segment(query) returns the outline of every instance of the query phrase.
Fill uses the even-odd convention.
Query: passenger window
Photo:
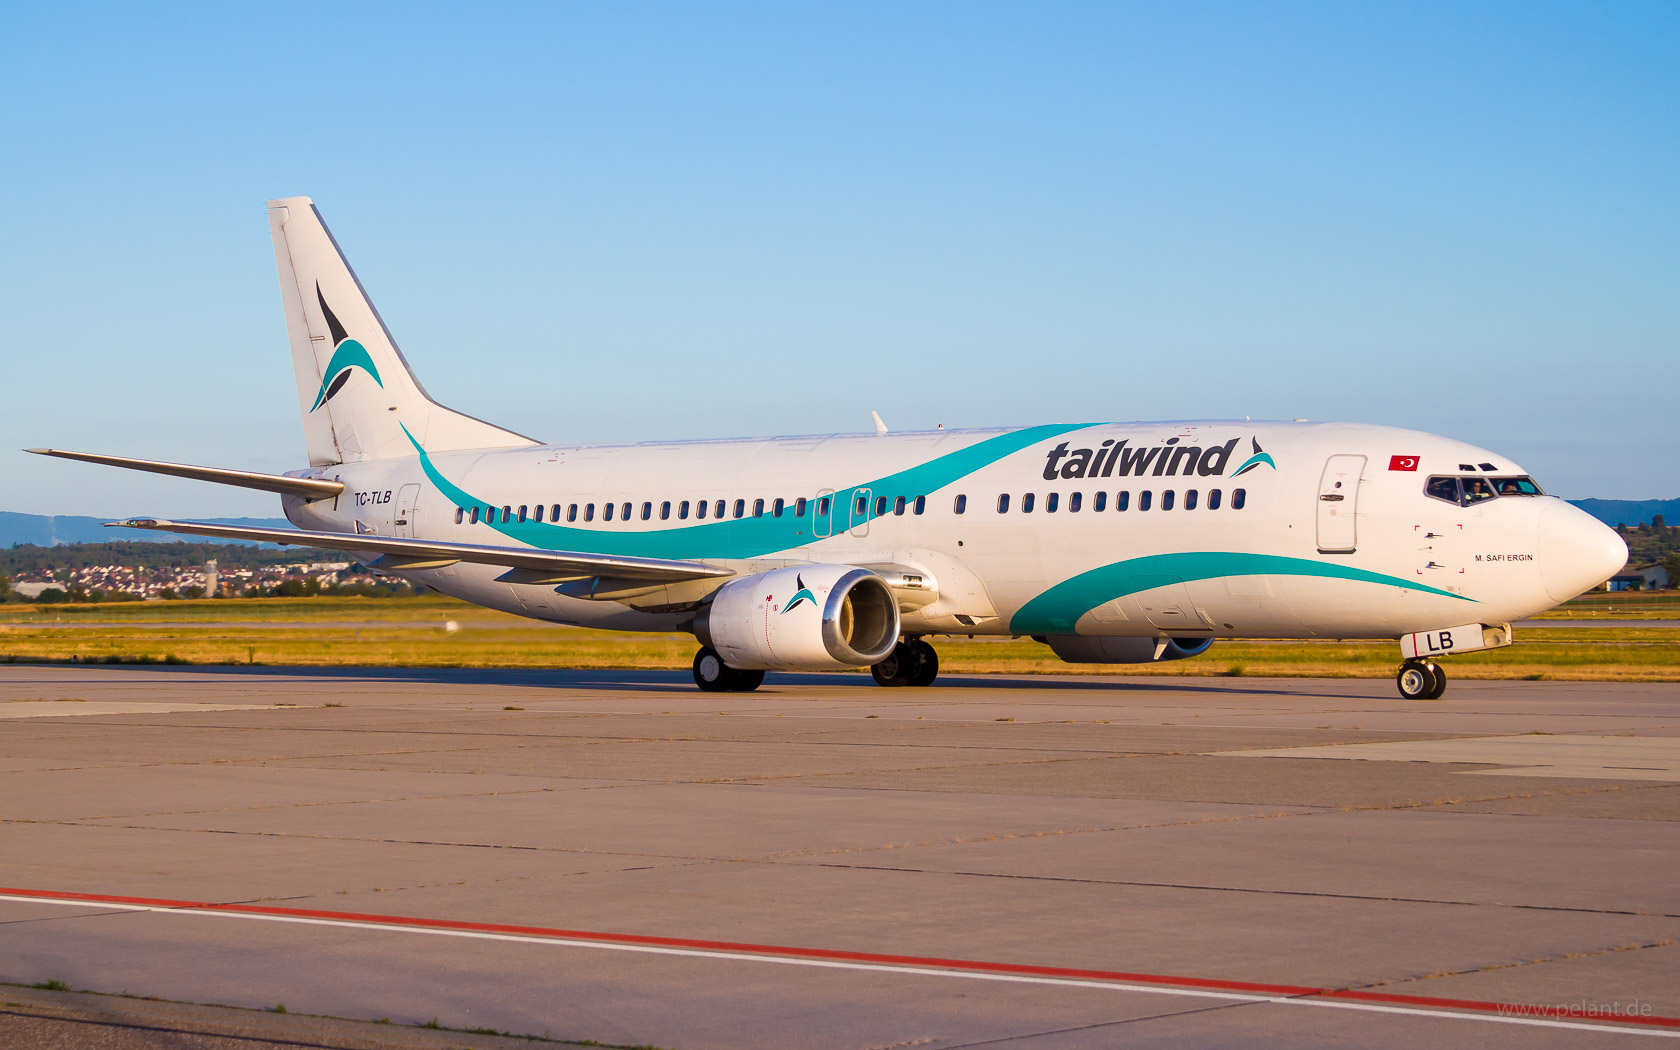
[[[1207,509],[1212,510],[1218,510],[1221,504],[1222,491],[1218,489],[1214,489],[1209,492],[1208,496]]]
[[[455,518],[455,523],[459,524],[463,523],[465,512],[463,508],[457,507]]]
[[[567,518],[568,522],[576,522],[578,515],[578,504],[569,504],[567,511]]]
[[[502,507],[501,516],[501,522],[504,524],[510,523],[512,510],[511,505]]]
[[[855,515],[860,516],[864,515],[867,510],[867,497],[861,495],[857,497],[854,511]]]
[[[886,515],[887,499],[885,496],[878,496],[875,501],[874,517],[880,517]]]
[[[1462,479],[1463,501],[1465,505],[1482,502],[1489,499],[1496,498],[1496,493],[1486,479],[1478,477],[1468,477]]]
[[[1045,513],[1053,513],[1058,509],[1059,501],[1059,493],[1053,492],[1047,494],[1045,504]]]
[[[1426,495],[1455,505],[1460,502],[1459,493],[1459,483],[1457,477],[1438,476],[1429,478],[1426,484]]]
[[[721,519],[725,517],[726,500],[720,499],[715,501],[713,509],[714,513],[714,518]]]
[[[1525,476],[1496,478],[1492,480],[1499,496],[1521,495],[1526,496],[1539,496],[1544,494],[1530,477]]]
[[[696,505],[696,518],[702,520],[707,517],[708,505],[708,501],[704,500],[699,500]]]
[[[794,506],[794,516],[797,518],[804,518],[809,500],[805,498],[801,497],[796,499]]]
[[[471,509],[470,514],[469,523],[475,525],[479,523],[480,515],[480,511],[479,507],[475,506]]]
[[[1233,490],[1231,498],[1231,507],[1234,511],[1243,509],[1246,503],[1246,490],[1241,488]]]
[[[920,515],[924,514],[926,506],[926,496],[917,496],[914,501],[914,515]]]
[[[783,517],[784,507],[784,499],[778,498],[773,501],[772,508],[772,516],[778,518]]]
[[[691,501],[685,500],[680,502],[678,510],[678,516],[679,520],[688,520],[691,508]]]
[[[966,513],[966,506],[967,498],[965,494],[957,494],[954,499],[954,513],[960,515]]]
[[[907,502],[905,496],[899,496],[895,499],[893,512],[895,516],[901,516],[905,513]]]
[[[998,498],[997,507],[997,512],[1001,514],[1009,511],[1010,498],[1008,494],[1000,494]]]
[[[1027,493],[1022,495],[1021,506],[1021,513],[1030,513],[1034,510],[1035,494],[1031,493]]]
[[[660,520],[667,520],[671,517],[672,505],[670,501],[664,501],[661,503],[660,516]]]
[[[739,519],[743,517],[745,513],[745,508],[746,504],[744,499],[736,499],[734,506],[734,518]]]
[[[1198,501],[1198,490],[1187,490],[1184,503],[1184,509],[1188,511],[1196,509]]]
[[[830,505],[830,497],[825,496],[819,498],[817,502],[817,516],[822,517],[829,515]]]
[[[613,521],[615,512],[615,504],[611,503],[607,503],[603,505],[603,521]]]
[[[1141,491],[1139,498],[1139,511],[1150,511],[1152,499],[1152,491]]]
[[[761,498],[754,500],[753,507],[753,516],[756,518],[764,516],[765,508],[765,501]]]
[[[1162,493],[1161,504],[1162,511],[1168,511],[1173,509],[1175,500],[1175,492],[1172,490],[1167,490]]]
[[[521,505],[518,510],[517,519],[519,523],[526,523],[528,516],[528,505]]]
[[[1107,493],[1100,491],[1094,494],[1092,508],[1094,512],[1101,512],[1106,509]]]
[[[1070,494],[1068,504],[1068,509],[1070,513],[1080,511],[1082,504],[1082,493],[1075,492]]]
[[[641,513],[641,519],[645,521],[651,519],[652,515],[652,505],[651,501],[646,501],[642,504]],[[668,503],[667,508],[668,511]]]
[[[595,510],[595,504],[589,502],[585,507],[584,519],[586,523],[594,520]]]
[[[543,521],[544,506],[539,504],[534,506],[533,511],[533,520],[539,523]]]
[[[1130,503],[1130,495],[1128,491],[1122,491],[1117,493],[1115,507],[1116,512],[1123,512],[1128,510]]]
[[[561,517],[561,504],[556,504],[551,507],[550,521],[556,523],[560,521]]]
[[[621,513],[621,520],[627,521],[631,519],[632,505],[629,501],[622,504]]]

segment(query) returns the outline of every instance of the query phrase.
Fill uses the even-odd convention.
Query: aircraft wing
[[[287,545],[301,545],[381,555],[374,567],[392,569],[441,567],[458,562],[486,564],[522,570],[529,581],[609,577],[616,580],[671,582],[733,576],[735,571],[699,562],[446,542],[363,534],[261,528],[161,519],[131,519],[106,523],[108,527],[123,527]]]

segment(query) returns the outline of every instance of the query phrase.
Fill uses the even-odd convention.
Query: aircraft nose
[[[1617,532],[1578,508],[1557,499],[1541,513],[1537,528],[1537,553],[1542,582],[1549,596],[1561,603],[1609,579],[1627,565],[1628,547]]]

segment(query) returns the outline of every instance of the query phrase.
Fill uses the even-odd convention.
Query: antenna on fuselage
[[[877,411],[872,410],[871,414],[872,416],[877,436],[885,436],[888,432],[888,428]]]

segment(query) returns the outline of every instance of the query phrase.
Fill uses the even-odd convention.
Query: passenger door
[[[1321,477],[1317,500],[1317,548],[1320,553],[1353,553],[1357,544],[1356,526],[1358,492],[1366,456],[1341,454],[1329,457]]]
[[[416,505],[420,487],[418,483],[402,485],[399,491],[394,512],[394,535],[398,537],[412,537],[416,535],[415,528],[417,509]]]

